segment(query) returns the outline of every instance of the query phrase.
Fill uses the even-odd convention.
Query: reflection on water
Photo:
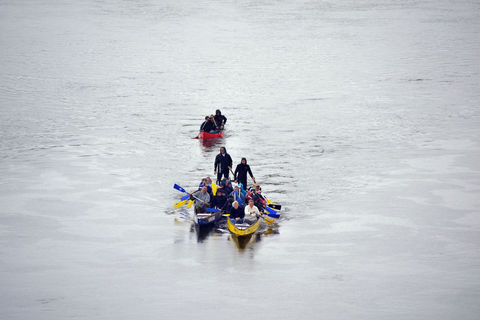
[[[271,237],[279,234],[280,224],[277,222],[271,225],[262,222],[257,232],[251,235],[243,236],[232,235],[228,230],[226,219],[221,219],[214,224],[204,225],[200,227],[191,221],[191,217],[185,218],[185,216],[181,215],[182,218],[176,217],[174,219],[176,225],[180,226],[189,225],[189,230],[184,232],[188,232],[193,235],[194,235],[197,243],[201,243],[207,241],[211,237],[222,237],[236,244],[237,249],[253,248],[255,244],[261,241],[263,237]]]
[[[192,223],[191,225],[190,232],[192,232],[196,234],[197,238],[197,242],[202,242],[211,234],[216,230],[216,228],[215,224],[211,224],[200,226],[194,224],[196,223]]]
[[[258,237],[256,233],[250,235],[242,236],[230,235],[229,238],[235,245],[238,249],[243,250],[247,248],[247,246],[252,247],[253,247],[253,245],[256,241],[260,241],[260,237],[259,235]]]
[[[214,139],[198,139],[202,148],[202,152],[203,151],[207,153],[210,153],[215,151],[225,144],[225,138],[218,138]]]

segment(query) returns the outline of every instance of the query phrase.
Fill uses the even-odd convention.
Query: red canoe
[[[222,129],[220,132],[216,133],[211,133],[202,131],[199,135],[199,139],[211,139],[224,137],[223,136],[224,131]]]

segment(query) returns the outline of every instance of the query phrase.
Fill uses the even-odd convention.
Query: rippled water
[[[480,225],[480,93],[480,5],[472,1],[344,1],[338,2],[316,1],[44,1],[0,1],[0,177],[0,318],[11,319],[164,319],[194,317],[198,319],[260,317],[264,318],[385,319],[476,319],[479,313],[480,255],[478,249]],[[222,229],[200,236],[188,221],[189,210],[172,208],[181,195],[171,187],[175,183],[191,189],[206,175],[213,175],[213,159],[223,144],[237,163],[245,156],[268,197],[283,205],[282,217],[273,232],[262,234],[244,250],[239,250]],[[211,113],[219,106],[228,118],[226,137],[210,146],[193,139],[205,114]]]

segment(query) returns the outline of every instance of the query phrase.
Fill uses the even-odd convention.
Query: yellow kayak
[[[246,223],[238,224],[233,224],[230,218],[227,218],[227,224],[229,231],[233,234],[237,236],[246,236],[254,234],[258,229],[260,225],[260,220],[262,219],[257,219],[256,223],[250,224]]]

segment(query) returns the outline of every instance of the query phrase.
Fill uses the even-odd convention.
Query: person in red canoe
[[[205,116],[205,119],[203,123],[201,124],[200,131],[204,131],[205,126],[209,120],[209,116]]]
[[[221,130],[218,124],[216,123],[214,115],[212,115],[214,114],[210,115],[210,120],[213,124],[215,132],[216,133],[217,133]]]
[[[223,130],[224,126],[227,121],[227,118],[223,115],[222,115],[220,110],[218,109],[217,108],[216,113],[214,117],[214,120],[217,125],[217,127],[221,130]]]
[[[212,117],[206,116],[205,119],[200,128],[200,131],[203,131],[211,133],[215,133],[216,127]]]

